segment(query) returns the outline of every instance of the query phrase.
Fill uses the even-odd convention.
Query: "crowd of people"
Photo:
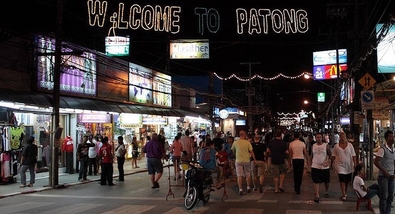
[[[359,197],[371,198],[377,195],[380,201],[380,213],[390,213],[394,194],[395,152],[393,131],[388,131],[384,133],[385,145],[378,149],[375,155],[374,165],[378,168],[378,183],[367,187],[363,180],[363,167],[358,163],[352,139],[343,132],[335,133],[331,141],[323,133],[307,134],[296,131],[278,130],[274,133],[250,134],[242,129],[236,137],[218,132],[214,138],[209,135],[199,136],[199,142],[187,129],[183,134],[179,133],[170,145],[166,146],[162,139],[165,132],[153,133],[142,149],[146,157],[148,172],[153,189],[159,188],[159,181],[163,174],[163,164],[170,156],[174,167],[174,180],[180,180],[187,169],[180,167],[181,163],[187,161],[197,161],[200,165],[216,174],[216,189],[222,188],[227,179],[236,180],[240,195],[254,191],[263,192],[265,173],[269,173],[273,176],[274,194],[285,193],[284,182],[286,174],[293,171],[294,190],[295,194],[300,194],[302,190],[303,174],[310,173],[314,191],[314,202],[320,203],[320,184],[324,183],[324,199],[329,197],[330,174],[333,169],[337,173],[341,193],[338,200],[347,201],[348,186],[350,185]],[[83,135],[85,139],[77,146],[77,158],[80,165],[78,180],[85,181],[88,175],[97,174],[101,166],[101,175],[100,184],[113,186],[113,164],[116,157],[119,174],[118,181],[124,181],[124,172],[123,167],[127,150],[122,135],[118,137],[117,147],[113,149],[107,137]],[[27,146],[23,149],[20,169],[21,177],[21,188],[34,185],[34,168],[37,161],[37,153],[32,152],[34,148],[34,137],[27,139]],[[64,141],[63,151],[70,152],[67,147],[72,140],[68,135]],[[25,172],[30,168],[30,184],[26,183]],[[139,167],[133,158],[132,164],[133,168]],[[72,173],[70,166],[65,167]],[[242,184],[246,184],[245,189]]]

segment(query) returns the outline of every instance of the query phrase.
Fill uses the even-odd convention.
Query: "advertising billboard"
[[[170,107],[172,106],[171,85],[171,77],[168,75],[158,72],[154,72],[153,81],[153,104],[157,105]]]
[[[133,63],[129,63],[129,100],[135,102],[141,103],[152,104],[152,71],[149,69],[139,65]]]
[[[209,59],[209,41],[207,40],[174,40],[170,41],[170,59]]]
[[[394,39],[395,35],[395,27],[394,25],[390,25],[390,27],[385,35],[382,37],[377,46],[377,63],[378,73],[395,73],[395,43]],[[376,27],[376,31],[377,37],[381,36],[381,32],[383,28],[383,24],[377,24]]]
[[[129,56],[130,40],[129,36],[124,37],[118,36],[107,36],[105,39],[105,51],[106,55],[111,56]]]
[[[338,74],[338,69],[339,71],[340,72],[346,70],[347,70],[347,49],[340,49],[336,50],[337,49],[333,50],[317,51],[313,52],[313,73],[314,79],[318,79],[320,80],[337,78]],[[338,53],[338,58],[337,55],[337,51]],[[339,66],[336,65],[339,64]]]
[[[60,91],[62,92],[75,94],[96,95],[96,55],[88,52],[83,52],[80,54],[74,54],[72,49],[62,47],[60,83]],[[36,41],[38,46],[37,51],[37,66],[38,90],[53,90],[54,86],[54,79],[55,43],[55,39],[41,36],[38,36]]]

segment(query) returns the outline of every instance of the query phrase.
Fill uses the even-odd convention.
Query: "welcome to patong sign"
[[[195,7],[192,14],[183,14],[183,7],[178,5],[151,5],[147,4],[143,5],[130,3],[130,5],[120,2],[116,5],[108,5],[113,2],[98,0],[87,0],[87,4],[88,22],[90,26],[102,27],[109,26],[108,35],[116,35],[117,30],[141,30],[163,32],[167,32],[173,34],[177,34],[182,30],[183,16],[195,16],[197,21],[196,29],[198,34],[203,35],[206,33],[216,34],[221,28],[221,13],[215,8]],[[238,35],[262,35],[274,33],[275,34],[299,34],[308,32],[309,28],[309,22],[307,10],[301,9],[279,9],[257,8],[236,8],[233,13],[235,22],[233,27]],[[230,26],[223,26],[227,28]]]

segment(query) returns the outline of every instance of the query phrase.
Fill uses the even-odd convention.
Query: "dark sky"
[[[377,2],[371,1],[363,5],[355,6],[353,0],[325,0],[315,1],[307,0],[291,1],[287,0],[267,1],[245,0],[241,1],[203,0],[198,1],[182,0],[158,1],[136,0],[123,1],[109,0],[103,27],[89,25],[88,0],[64,0],[63,23],[62,27],[64,39],[71,42],[104,52],[104,39],[108,34],[112,25],[110,21],[113,15],[121,16],[119,3],[123,3],[125,9],[123,15],[125,21],[129,21],[130,8],[135,4],[142,8],[149,5],[163,8],[170,6],[181,8],[177,25],[180,31],[176,33],[145,30],[141,26],[135,30],[130,27],[121,26],[114,32],[119,36],[131,36],[130,56],[123,59],[172,75],[208,75],[213,71],[224,77],[235,74],[241,77],[249,77],[249,67],[240,63],[253,62],[259,63],[251,67],[252,74],[259,74],[266,77],[273,77],[280,73],[291,76],[297,75],[305,71],[312,72],[312,51],[319,50],[334,49],[337,43],[338,47],[354,50],[356,45],[350,42],[355,37],[355,31],[366,36],[370,34],[370,28],[381,19],[384,20],[388,18],[393,3],[385,10],[390,1],[386,0]],[[18,33],[47,32],[55,32],[57,27],[56,20],[56,11],[57,5],[55,0],[26,0],[8,2],[9,6],[0,8],[0,30],[5,31],[14,31]],[[306,96],[314,96],[315,89],[303,79],[297,80],[253,81],[253,84],[272,98],[288,100],[292,98]],[[210,43],[210,59],[178,60],[168,60],[168,53],[169,41],[176,39],[208,39]],[[275,19],[275,13],[281,14],[292,10],[306,13],[298,13],[303,19],[296,19],[300,25],[296,33],[287,33],[283,30],[276,31],[271,21]],[[259,33],[249,34],[247,29],[248,23],[254,24],[253,10],[272,14],[266,17],[267,23],[263,22],[263,16],[258,16],[259,26],[268,29],[267,33]],[[334,4],[339,7],[338,1],[345,9],[346,13],[344,17],[336,18],[327,14],[327,10]],[[238,32],[237,15],[238,8],[246,11],[246,23],[243,28],[243,33]],[[246,83],[235,80],[224,82],[224,88],[245,88]],[[211,11],[210,22],[201,22],[206,20],[207,16],[200,19],[196,13],[202,14],[202,11]],[[314,88],[323,86],[314,82]],[[302,25],[308,21],[308,29]],[[357,31],[354,26],[360,26]],[[275,23],[281,23],[278,19]]]

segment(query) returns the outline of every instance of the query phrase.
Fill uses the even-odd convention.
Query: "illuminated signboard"
[[[318,92],[317,95],[317,102],[325,102],[325,92]]]
[[[109,114],[78,114],[77,119],[77,123],[110,123],[111,121],[111,115]]]
[[[239,35],[263,35],[271,33],[278,34],[300,34],[308,32],[309,28],[309,22],[307,10],[302,9],[297,9],[291,8],[287,9],[267,8],[248,8],[238,7],[227,11],[223,8],[209,7],[201,7],[201,5],[195,7],[189,5],[184,7],[177,5],[152,5],[148,4],[142,5],[135,3],[131,3],[117,2],[118,6],[112,1],[87,0],[87,23],[93,27],[107,27],[108,32],[114,34],[119,30],[141,30],[155,32],[165,32],[173,34],[177,34],[192,25],[192,29],[196,29],[196,33],[200,35],[209,34],[218,34],[227,29],[234,29],[235,33]],[[221,23],[226,25],[222,27]],[[221,20],[229,20],[224,22]]]
[[[339,72],[346,70],[347,70],[347,50],[345,49],[338,49],[338,51],[334,50],[319,51],[313,52],[313,73],[314,79],[322,80],[326,79],[330,79],[337,78],[338,74],[337,61],[338,59],[339,67]],[[337,60],[337,56],[336,51],[339,55]]]
[[[395,43],[394,39],[395,35],[395,26],[391,25],[384,37],[380,38],[379,38],[379,42],[377,46],[377,61],[378,73],[395,73]],[[377,37],[381,36],[381,32],[383,28],[383,24],[378,24],[377,23],[376,28]]]
[[[105,51],[106,55],[111,56],[127,56],[129,55],[129,51],[130,41],[129,37],[111,36],[109,36],[105,38]]]
[[[133,63],[129,63],[129,100],[134,102],[151,104],[153,103],[152,94],[152,71],[149,69],[139,65]]]
[[[119,116],[119,121],[120,125],[125,125],[136,124],[140,124],[142,121],[142,116],[139,114],[135,114],[121,113]]]
[[[158,72],[154,72],[153,81],[153,104],[157,105],[170,107],[172,106],[171,85],[171,77],[168,75]]]
[[[142,120],[142,124],[147,125],[166,125],[167,123],[167,122],[166,118],[160,117],[155,117],[143,116]]]
[[[174,40],[170,42],[170,59],[209,59],[209,44],[208,40]]]
[[[133,63],[129,63],[129,100],[134,102],[152,104],[160,106],[172,107],[171,84],[171,76],[158,72],[152,70],[142,66]]]
[[[69,54],[68,56],[66,53],[74,51],[68,48],[62,48],[62,57],[60,80],[60,91],[69,93],[73,93],[91,95],[96,95],[96,55],[92,53],[84,52],[80,55]],[[36,41],[38,46],[37,53],[38,57],[37,62],[37,68],[38,88],[41,90],[53,90],[54,86],[54,68],[55,54],[54,56],[55,48],[55,40],[48,37],[38,36]]]

